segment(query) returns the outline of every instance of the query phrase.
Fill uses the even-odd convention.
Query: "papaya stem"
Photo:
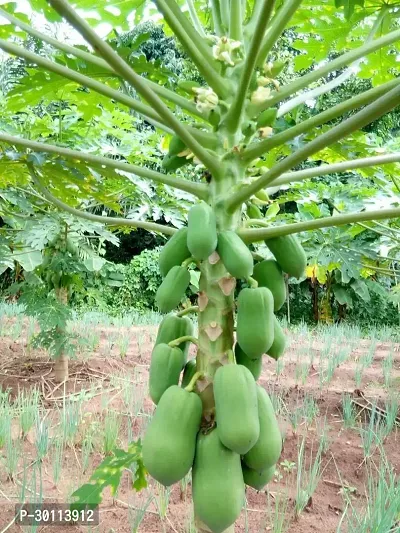
[[[195,385],[198,380],[204,377],[204,374],[201,372],[196,372],[193,376],[189,383],[185,388],[186,391],[191,392],[193,391]]]
[[[175,347],[185,342],[190,342],[198,346],[198,339],[192,336],[186,335],[188,336],[183,336],[172,341],[170,341],[168,345],[171,347]]]
[[[182,310],[177,313],[176,314],[177,317],[182,317],[186,315],[187,314],[193,313],[197,313],[199,311],[199,307],[197,306],[191,306],[187,308]]]
[[[189,257],[189,258],[185,260],[182,264],[183,267],[186,267],[190,265],[191,263],[196,262],[196,261],[194,257]]]
[[[266,227],[270,227],[270,225],[267,221],[260,219],[249,219],[245,221],[244,221],[243,225],[247,227],[250,226],[256,225]]]
[[[258,287],[258,283],[254,278],[250,277],[248,278],[246,279],[248,280],[246,280],[250,287],[251,288],[256,288]]]

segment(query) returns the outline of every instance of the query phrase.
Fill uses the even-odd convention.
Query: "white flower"
[[[232,57],[232,53],[239,49],[242,45],[242,42],[233,40],[226,37],[223,37],[218,39],[213,47],[213,54],[214,58],[227,64],[234,67],[236,58]]]
[[[208,88],[204,88],[194,88],[193,90],[196,95],[196,105],[197,109],[201,112],[207,112],[212,110],[216,108],[219,102],[218,96],[212,89]]]

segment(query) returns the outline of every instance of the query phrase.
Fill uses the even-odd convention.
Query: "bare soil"
[[[262,492],[247,488],[247,504],[234,531],[256,533],[274,531],[272,522],[275,508],[287,496],[286,516],[291,525],[285,531],[300,533],[335,533],[345,507],[343,492],[350,491],[354,506],[365,505],[366,462],[358,429],[344,429],[341,397],[346,393],[352,396],[358,415],[358,424],[367,425],[373,402],[384,410],[388,394],[381,365],[391,351],[394,357],[391,379],[391,390],[400,390],[400,346],[389,342],[375,342],[371,349],[371,341],[340,338],[334,339],[332,351],[348,348],[349,356],[335,371],[330,382],[321,382],[321,373],[331,355],[323,356],[325,345],[320,338],[288,333],[291,341],[284,358],[284,367],[277,370],[277,362],[265,357],[263,363],[263,374],[258,382],[270,392],[282,398],[285,408],[280,410],[280,423],[285,436],[284,448],[274,481]],[[63,454],[61,479],[55,484],[51,457],[44,460],[42,466],[42,495],[46,501],[66,502],[69,495],[90,478],[91,471],[105,458],[100,445],[95,448],[85,473],[81,463],[84,427],[96,418],[103,422],[106,411],[112,409],[123,413],[119,445],[125,447],[129,437],[139,438],[155,406],[146,397],[149,362],[156,327],[108,328],[98,326],[99,343],[94,353],[83,353],[70,362],[70,380],[60,387],[53,380],[52,364],[43,352],[30,349],[23,334],[15,340],[4,336],[0,338],[0,390],[10,389],[11,398],[15,398],[21,388],[39,388],[44,413],[52,423],[50,437],[56,434],[59,423],[59,413],[68,395],[78,396],[80,391],[88,391],[81,422],[82,427]],[[150,487],[140,493],[133,492],[129,475],[125,475],[117,494],[113,497],[106,490],[100,510],[100,525],[90,530],[104,533],[133,531],[132,524],[146,502],[151,499],[137,531],[145,533],[191,532],[191,485],[175,484],[170,492],[168,509],[163,517],[162,508],[167,498],[161,488],[150,480]],[[28,487],[24,499],[34,501],[36,486],[31,478],[23,480],[24,463],[29,466],[36,460],[35,436],[33,430],[21,440],[17,422],[13,428],[13,439],[22,443],[23,452],[17,474],[10,480],[3,469],[4,449],[0,449],[0,533],[28,530],[12,523],[14,504],[21,499],[22,486]],[[303,436],[306,440],[305,456],[307,466],[316,453],[324,423],[328,426],[328,445],[323,455],[321,480],[301,515],[294,518],[294,508],[299,446]],[[385,452],[396,472],[400,471],[400,437],[394,430],[384,442]],[[293,426],[294,414],[310,396],[315,402],[318,414],[310,424],[302,418]],[[135,388],[135,413],[128,409],[121,382],[129,379],[128,386]],[[364,370],[360,386],[355,386],[355,374],[361,360],[372,352],[372,363]],[[89,531],[89,528],[49,526],[36,529],[58,532]],[[130,340],[126,355],[120,358],[117,339],[128,333]],[[372,460],[379,466],[379,451],[375,450]],[[302,365],[306,369],[300,377]]]

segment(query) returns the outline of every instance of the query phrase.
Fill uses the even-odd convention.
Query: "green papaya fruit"
[[[202,201],[190,209],[188,216],[188,227],[187,244],[192,256],[199,261],[207,259],[216,249],[218,240],[217,236],[216,219],[213,209],[206,202]]]
[[[286,337],[282,328],[277,318],[275,316],[274,325],[274,341],[272,345],[267,352],[269,356],[276,360],[278,360],[284,352],[286,345]]]
[[[258,413],[260,426],[260,430],[259,437],[256,443],[245,455],[243,459],[244,463],[250,468],[257,471],[263,471],[275,465],[279,459],[282,451],[282,439],[281,434],[272,403],[266,391],[262,387],[257,386]]]
[[[171,172],[176,170],[189,163],[190,163],[190,160],[185,157],[180,157],[176,155],[171,155],[167,154],[163,159],[162,163],[162,167],[168,172]]]
[[[252,203],[251,203],[247,205],[247,215],[248,215],[250,219],[262,219],[263,217],[263,215],[259,207]]]
[[[186,291],[190,283],[190,275],[187,269],[181,266],[173,266],[170,270],[159,287],[156,294],[155,300],[159,308],[162,313],[168,313],[178,306]]]
[[[244,463],[242,465],[243,476],[245,484],[259,491],[263,489],[273,478],[275,473],[276,467],[275,465],[264,470],[260,471],[256,471],[247,467]]]
[[[255,197],[263,202],[267,202],[270,200],[269,197],[268,193],[265,190],[261,189],[255,193]]]
[[[174,135],[171,139],[170,143],[169,144],[169,149],[168,154],[171,156],[175,156],[182,152],[182,151],[186,150],[186,146],[185,144],[178,136]]]
[[[187,80],[179,80],[177,84],[180,89],[193,96],[194,92],[193,89],[201,87],[199,83],[195,81]]]
[[[259,115],[259,116],[257,120],[257,128],[272,126],[276,119],[277,115],[277,108],[269,108],[265,110]]]
[[[202,412],[202,403],[198,395],[187,391],[177,386],[170,386],[163,395],[157,407],[153,417],[149,423],[144,436],[142,450],[144,466],[153,478],[166,486],[172,485],[182,479],[189,471],[192,466],[195,454],[196,437],[200,427]]]
[[[249,249],[239,236],[233,231],[225,231],[219,234],[218,239],[217,251],[224,265],[229,273],[234,277],[238,279],[242,278],[247,279],[253,274],[253,258]]]
[[[184,368],[181,385],[184,388],[189,385],[190,382],[196,372],[196,360],[194,359],[190,359],[186,364]]]
[[[254,377],[248,369],[242,365],[234,364],[228,364],[218,368],[214,377],[214,391],[216,418],[218,435],[221,441],[227,448],[240,454],[245,454],[254,446],[258,439],[260,430],[257,403],[257,391]]]
[[[278,237],[266,240],[265,243],[272,253],[281,267],[283,271],[296,278],[299,278],[303,276],[307,264],[307,260],[305,252],[301,244],[295,235],[286,235],[286,236]]]
[[[236,521],[240,514],[245,498],[244,484],[239,455],[223,446],[215,429],[208,434],[199,433],[197,440],[196,452],[192,475],[192,491],[195,516],[199,518],[213,533],[222,533]]]
[[[157,335],[155,343],[157,345],[162,343],[169,344],[169,342],[184,336],[192,336],[194,329],[192,322],[188,316],[180,317],[172,314],[164,317],[158,329]],[[179,345],[179,347],[182,351],[184,355],[184,360],[186,361],[190,345],[190,342],[186,342]]]
[[[253,376],[256,381],[260,377],[262,369],[262,359],[261,357],[254,359],[250,359],[241,348],[237,342],[235,348],[235,355],[236,361],[238,365],[242,365],[249,369]]]
[[[163,343],[155,346],[152,351],[149,375],[149,384],[150,396],[154,403],[157,404],[162,396],[169,387],[173,385],[178,385],[180,374],[184,364],[184,355],[181,349],[176,347],[171,347]]]
[[[249,358],[254,359],[260,357],[269,350],[273,343],[274,327],[274,315],[273,311],[274,305],[273,297],[271,291],[265,287],[260,287],[256,288],[245,288],[240,291],[237,304],[237,340],[239,344]]]
[[[173,266],[180,266],[184,261],[190,257],[190,252],[187,246],[187,227],[183,227],[178,230],[167,242],[162,249],[159,256],[159,268],[162,276],[165,277]]]
[[[274,299],[274,311],[278,311],[286,301],[286,285],[282,270],[278,263],[274,260],[265,260],[257,264],[254,269],[253,278],[257,281],[259,286],[266,287],[271,291]]]

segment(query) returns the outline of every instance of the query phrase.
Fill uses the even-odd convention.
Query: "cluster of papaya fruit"
[[[145,466],[152,477],[167,486],[179,481],[192,469],[192,484],[195,515],[215,533],[223,532],[238,518],[243,504],[245,485],[261,490],[273,477],[276,463],[281,453],[282,441],[278,424],[270,398],[264,389],[256,383],[261,373],[262,357],[264,353],[277,360],[282,355],[285,345],[284,333],[274,313],[282,306],[286,298],[286,286],[283,272],[298,277],[302,275],[306,262],[304,251],[296,238],[290,236],[268,240],[267,244],[277,260],[263,260],[254,267],[252,252],[234,231],[218,232],[214,211],[207,203],[201,202],[190,209],[187,227],[180,229],[168,242],[160,253],[159,266],[164,279],[157,292],[156,301],[162,312],[169,313],[178,306],[190,282],[187,266],[191,261],[202,262],[216,252],[229,274],[234,278],[246,280],[250,286],[239,291],[236,318],[236,346],[228,358],[229,362],[218,367],[214,375],[213,388],[216,415],[211,419],[203,417],[203,405],[200,396],[194,391],[196,379],[203,377],[196,370],[196,360],[186,361],[190,342],[198,342],[193,337],[193,323],[183,312],[165,316],[160,325],[150,365],[150,395],[157,407],[143,440],[143,458]],[[183,369],[183,374],[180,387],[179,380]]]

